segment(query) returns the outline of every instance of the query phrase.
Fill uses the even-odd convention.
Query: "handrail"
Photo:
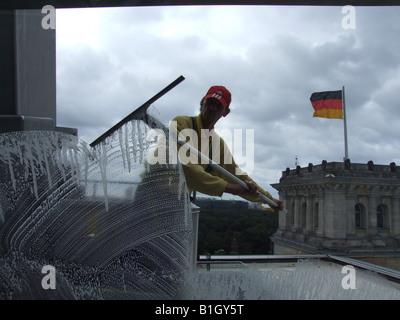
[[[236,263],[241,262],[245,265],[249,263],[265,263],[296,262],[303,259],[319,259],[325,261],[329,261],[338,264],[352,265],[357,268],[374,272],[382,276],[395,283],[400,283],[400,271],[395,270],[357,259],[347,257],[328,254],[299,254],[297,255],[215,255],[208,258],[204,255],[199,256],[197,263],[202,264],[211,263],[209,264]]]
[[[372,271],[384,276],[388,277],[397,282],[400,282],[400,272],[392,269],[374,264],[368,262],[355,259],[341,256],[331,255],[329,253],[328,257],[333,261],[351,265],[367,270]]]

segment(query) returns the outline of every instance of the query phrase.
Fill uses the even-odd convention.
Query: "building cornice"
[[[397,194],[400,192],[400,170],[397,170],[397,166],[392,162],[389,166],[381,165],[374,165],[371,161],[366,164],[358,164],[335,162],[328,163],[323,160],[322,164],[314,166],[310,163],[308,167],[300,168],[299,166],[295,169],[288,169],[282,172],[282,176],[279,183],[270,185],[279,191],[289,192],[300,191],[306,192],[329,191],[357,190],[361,188],[368,188],[369,192],[373,192]]]

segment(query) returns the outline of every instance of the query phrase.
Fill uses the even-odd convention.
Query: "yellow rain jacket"
[[[200,114],[195,117],[183,116],[178,116],[173,119],[171,123],[175,125],[181,139],[186,141],[193,147],[197,149],[217,163],[222,167],[242,180],[253,181],[257,186],[259,192],[272,199],[272,197],[269,192],[265,191],[258,185],[244,172],[236,164],[231,153],[224,140],[213,130],[202,130],[203,128]],[[225,190],[227,183],[237,183],[211,167],[206,163],[201,163],[201,159],[195,157],[190,157],[190,161],[182,161],[189,159],[189,156],[185,159],[180,158],[185,176],[187,185],[190,194],[194,189],[202,193],[214,196],[222,196]],[[253,202],[266,202],[258,196],[247,196],[240,197]],[[211,141],[217,141],[214,139],[220,139],[219,148],[213,148]],[[187,133],[192,131],[183,129],[193,129],[192,133],[196,133],[198,138],[194,137],[188,137]],[[230,159],[230,161],[224,161],[224,159]],[[182,135],[182,130],[186,133]],[[239,171],[243,174],[238,175]],[[209,150],[209,154],[205,153]],[[210,134],[207,136],[207,131]],[[180,150],[180,145],[177,149]]]

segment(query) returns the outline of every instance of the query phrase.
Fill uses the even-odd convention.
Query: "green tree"
[[[200,211],[198,243],[198,253],[204,255],[208,253],[213,254],[218,250],[224,250],[224,254],[230,254],[232,250],[237,250],[240,255],[265,254],[270,254],[269,250],[271,241],[270,238],[276,230],[278,226],[278,214],[274,212],[251,209],[235,208],[230,209],[209,209]]]

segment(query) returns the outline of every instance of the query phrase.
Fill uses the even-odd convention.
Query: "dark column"
[[[0,132],[31,130],[59,130],[66,131],[72,134],[76,134],[76,130],[67,128],[57,128],[56,123],[56,35],[55,29],[42,27],[42,20],[46,18],[47,13],[43,13],[39,10],[2,10],[0,14],[0,39],[2,43],[0,55]]]
[[[15,19],[14,10],[2,10],[0,13],[0,37],[2,44],[2,50],[0,50],[0,115],[12,115],[16,114],[16,99],[15,94],[16,90],[15,67],[15,28],[14,30]]]

